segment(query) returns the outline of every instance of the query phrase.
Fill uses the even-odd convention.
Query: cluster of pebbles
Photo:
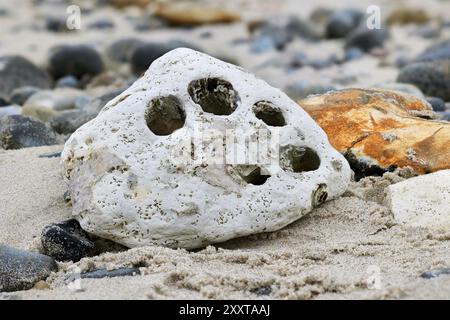
[[[151,85],[153,90],[176,88],[178,84],[159,84],[152,76],[159,73],[166,82],[165,71],[177,72],[176,64],[184,59],[182,54],[208,60],[198,53],[188,50],[169,55],[166,71],[160,66],[156,73],[144,73],[154,61],[175,49],[183,47],[210,54],[225,61],[247,68],[282,90],[309,113],[329,136],[331,145],[345,156],[358,179],[371,175],[381,175],[396,168],[410,166],[420,174],[449,169],[450,73],[450,21],[414,7],[390,10],[389,15],[382,16],[382,29],[367,29],[367,13],[359,8],[330,9],[321,7],[311,11],[309,17],[290,16],[250,19],[232,10],[213,9],[196,4],[187,7],[153,6],[157,1],[135,0],[112,0],[108,1],[80,2],[84,15],[93,16],[82,30],[68,30],[65,15],[44,14],[30,26],[35,33],[48,33],[59,39],[71,39],[79,34],[92,32],[105,35],[121,34],[121,23],[113,17],[124,17],[131,34],[97,45],[89,41],[78,43],[63,41],[48,48],[44,59],[34,62],[24,51],[0,55],[0,147],[7,150],[50,145],[63,145],[76,130],[63,154],[66,172],[76,169],[83,174],[83,163],[71,164],[71,157],[77,152],[74,140],[94,132],[97,139],[102,119],[119,122],[116,111],[111,110],[81,130],[77,130],[113,105],[112,101],[125,111],[134,106],[123,100],[138,94],[140,86]],[[315,207],[309,202],[301,205],[301,215],[274,221],[271,227],[258,226],[257,230],[245,230],[245,222],[238,225],[244,230],[233,230],[224,234],[213,231],[200,240],[187,237],[158,238],[133,236],[122,238],[123,226],[107,232],[101,230],[109,221],[93,226],[86,216],[49,225],[42,231],[40,253],[29,252],[0,245],[0,292],[30,289],[58,268],[56,261],[76,261],[105,251],[124,250],[123,246],[101,239],[98,235],[132,247],[151,244],[162,244],[172,247],[192,248],[256,232],[277,230]],[[310,178],[319,187],[328,184],[333,197],[342,194],[349,182],[346,173],[347,164],[339,154],[332,159],[326,161],[344,161],[337,170],[326,178]],[[412,55],[395,46],[399,34],[424,40],[423,50]],[[138,268],[127,268],[116,270],[95,270],[81,276],[97,278],[140,274]],[[383,131],[366,134],[374,120],[372,112],[380,112],[385,115]],[[214,46],[227,29],[240,31],[219,52]],[[382,82],[368,81],[363,72],[369,73],[375,61],[376,70],[388,70]],[[78,182],[71,183],[66,201],[80,201],[79,190],[86,187]],[[287,97],[264,83],[266,95],[291,103]],[[378,134],[383,137],[384,149],[374,154],[367,151],[380,140],[370,142]],[[290,124],[301,123],[304,116],[299,106],[290,116],[298,116]],[[330,120],[329,111],[340,114],[338,131]],[[401,127],[388,127],[392,120],[407,115]],[[0,8],[0,23],[16,13]],[[341,89],[360,86],[364,88],[373,87],[377,90],[351,92]],[[424,134],[412,137],[400,130],[423,129]],[[314,81],[305,76],[315,73],[329,77],[324,81]],[[229,74],[213,68],[212,72],[231,78],[241,76],[238,71]],[[348,109],[342,112],[342,105],[365,108],[359,115]],[[31,5],[37,10],[50,4],[43,0],[36,0]],[[70,2],[62,0],[52,4],[63,10]],[[427,156],[426,164],[417,152],[419,143]],[[159,32],[170,36],[166,39],[146,37]],[[101,208],[88,204],[89,209],[110,212],[108,206]],[[365,64],[370,67],[359,74],[352,71]],[[353,135],[339,136],[347,125]],[[320,142],[329,153],[336,152],[325,142]],[[219,105],[223,102],[217,97],[206,97]],[[156,124],[157,130],[175,130]],[[308,48],[316,48],[324,53],[317,55]],[[356,120],[365,125],[354,130]],[[103,17],[95,15],[96,11],[109,13]],[[401,204],[397,204],[400,214],[405,214]],[[192,223],[182,218],[176,224]],[[133,165],[127,163],[127,170],[134,171]],[[256,117],[270,126],[269,120]],[[306,130],[315,132],[315,124]],[[77,207],[77,214],[87,209]],[[60,153],[42,156],[59,157]],[[395,140],[401,141],[401,146],[395,145]],[[281,211],[293,208],[279,207]],[[253,93],[249,88],[247,98]],[[430,178],[432,184],[439,180]],[[105,148],[100,144],[97,151]]]

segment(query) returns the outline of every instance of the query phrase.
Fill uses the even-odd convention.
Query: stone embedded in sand
[[[450,170],[444,170],[433,173],[416,177],[388,186],[387,201],[393,213],[395,219],[399,222],[414,226],[427,227],[434,229],[446,231],[450,231]]]
[[[50,257],[40,254],[21,250],[3,245],[0,245],[0,292],[6,292],[31,289],[37,281],[46,279],[52,271],[57,271],[58,267],[55,261]]]
[[[246,235],[277,230],[300,218],[316,206],[343,193],[350,181],[350,169],[344,158],[329,145],[326,135],[309,116],[283,93],[239,68],[190,49],[176,49],[156,60],[145,74],[127,90],[109,102],[97,117],[77,130],[67,141],[62,156],[63,165],[73,204],[73,213],[83,228],[90,233],[133,247],[156,244],[171,247],[194,248]],[[253,153],[245,151],[256,143],[264,150],[251,160]],[[233,152],[240,156],[244,150],[244,159],[233,157]]]
[[[422,99],[406,94],[384,90],[347,89],[309,97],[298,102],[318,123],[328,135],[332,146],[345,155],[355,173],[357,178],[368,175],[378,175],[396,168],[409,166],[421,174],[450,168],[450,126],[448,122],[427,120],[434,116],[431,106]]]
[[[202,25],[206,24],[227,23],[235,22],[240,20],[240,17],[237,13],[218,8],[198,6],[196,8],[195,4],[188,2],[190,3],[172,3],[160,6],[156,11],[155,15],[164,19],[171,24],[175,25],[192,26]]]

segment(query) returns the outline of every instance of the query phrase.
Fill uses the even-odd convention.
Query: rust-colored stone
[[[450,168],[450,122],[431,120],[434,116],[431,106],[421,99],[407,94],[384,90],[347,89],[308,97],[298,102],[301,107],[311,115],[327,134],[331,144],[339,151],[344,154],[349,161],[358,178],[367,175],[378,175],[396,168],[410,166],[418,173],[422,174]]]
[[[241,20],[240,16],[236,13],[222,9],[202,6],[196,6],[192,3],[170,3],[172,4],[162,5],[156,10],[155,15],[163,18],[173,25],[180,25],[191,26],[207,24],[224,23],[229,23]]]

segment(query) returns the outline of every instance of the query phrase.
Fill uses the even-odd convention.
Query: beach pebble
[[[8,106],[10,103],[6,98],[2,97],[0,97],[0,107]]]
[[[298,105],[279,90],[239,68],[198,52],[185,48],[174,50],[155,61],[144,75],[120,95],[108,102],[97,117],[77,130],[66,143],[62,156],[64,171],[72,199],[74,216],[85,231],[130,247],[159,245],[176,248],[196,248],[246,235],[277,230],[298,219],[327,200],[340,196],[346,189],[350,180],[350,169],[343,156],[330,146],[326,135],[318,126]],[[279,138],[276,148],[247,163],[229,155],[228,160],[216,164],[217,158],[211,159],[220,149],[211,150],[208,142],[193,144],[194,134],[225,134],[227,129],[234,129],[241,139],[258,139],[254,135],[264,134]],[[196,155],[206,153],[202,159],[192,159],[192,149]]]
[[[115,25],[113,21],[107,18],[101,18],[103,19],[99,19],[88,24],[87,27],[89,29],[100,29],[98,30],[112,29],[116,26]]]
[[[445,101],[440,98],[434,97],[427,97],[426,99],[427,101],[432,107],[434,111],[439,112],[445,111]]]
[[[427,227],[436,230],[450,231],[450,217],[449,213],[450,195],[450,170],[442,170],[433,173],[415,177],[406,180],[389,186],[387,192],[387,202],[391,209],[395,219],[397,222],[417,227]],[[447,151],[447,157],[449,152]]]
[[[61,111],[75,108],[75,106],[77,99],[85,94],[84,92],[76,89],[68,88],[60,88],[53,90],[43,90],[36,93],[27,100],[23,106],[23,114],[45,122],[49,121],[49,119],[57,114]]]
[[[65,16],[47,16],[45,19],[45,27],[48,31],[55,32],[64,32],[71,31],[71,30],[67,28],[67,17]]]
[[[315,30],[307,21],[302,20],[297,17],[290,17],[287,23],[285,28],[288,33],[289,34],[293,37],[299,37],[303,39],[310,40],[318,40],[320,34],[317,32]]]
[[[440,119],[446,121],[450,121],[450,112],[448,111],[444,111],[446,112],[442,112],[438,113],[440,114]]]
[[[419,55],[417,57],[414,61],[432,61],[437,60],[450,59],[450,40],[447,40],[434,44],[427,48]]]
[[[23,106],[24,104],[28,99],[30,97],[37,92],[41,90],[41,89],[36,87],[30,86],[25,86],[13,90],[10,96],[10,103],[18,105]]]
[[[14,105],[10,105],[12,106],[4,106],[0,107],[0,117],[4,116],[15,115],[20,115],[22,112],[22,108],[18,106]]]
[[[431,96],[438,97],[446,101],[450,101],[450,60],[435,60],[437,61],[418,62],[409,64],[400,70],[397,80],[399,82],[414,84],[416,86],[426,95]]]
[[[87,122],[95,118],[96,114],[92,114],[84,112],[80,110],[66,110],[58,113],[54,116],[49,119],[49,124],[57,133],[64,134],[68,134],[72,133],[81,126]]]
[[[106,51],[107,56],[112,60],[117,62],[124,63],[129,62],[134,51],[139,46],[144,43],[142,41],[135,38],[126,38],[115,41],[109,45]]]
[[[442,268],[444,269],[439,269],[435,270],[427,271],[421,274],[421,277],[427,279],[435,278],[444,275],[450,275],[450,268]]]
[[[50,79],[47,73],[36,66],[26,59],[20,56],[4,56],[0,58],[0,96],[8,97],[14,89],[25,86],[32,86],[45,89],[50,87]]]
[[[307,81],[302,80],[302,81],[297,82],[286,87],[285,91],[288,95],[290,97],[295,100],[305,98],[310,95],[327,93],[325,92],[336,90],[336,87],[331,85],[327,85],[316,83],[311,83]]]
[[[334,12],[328,17],[328,21],[326,23],[326,34],[327,38],[331,39],[336,38],[344,38],[359,25],[364,15],[363,13],[358,10],[354,9],[345,9],[341,10],[338,10]]]
[[[388,38],[388,32],[383,29],[368,29],[365,25],[357,29],[352,32],[347,36],[346,41],[346,48],[354,47],[358,48],[365,52],[368,52],[374,48],[383,47],[386,39]]]
[[[94,253],[95,247],[94,242],[89,240],[88,236],[81,228],[77,220],[72,219],[63,222],[52,224],[44,228],[41,235],[41,242],[44,254],[50,256],[59,261],[71,261],[75,262]]]
[[[33,287],[35,283],[41,280],[45,280],[53,271],[57,271],[58,268],[56,262],[50,257],[37,253],[33,253],[10,247],[4,245],[0,245],[0,292],[8,292],[22,290],[27,290]]]
[[[193,49],[200,51],[200,50],[192,45],[180,40],[173,40],[166,43],[149,42],[139,45],[133,52],[131,56],[131,67],[133,71],[136,75],[139,75],[148,69],[148,68],[152,62],[166,53],[174,49],[182,47]]]
[[[83,279],[88,279],[86,278],[92,279],[111,278],[116,277],[133,276],[140,275],[141,273],[139,268],[121,268],[117,269],[111,270],[104,269],[100,269],[88,272],[83,273],[79,276]]]
[[[55,85],[56,88],[76,88],[79,86],[79,82],[77,78],[71,75],[68,75],[61,78],[59,78]]]
[[[23,148],[58,144],[59,142],[57,135],[54,131],[43,123],[21,115],[12,115],[8,116],[0,117],[0,147],[7,149],[19,149]]]
[[[103,62],[101,57],[97,51],[91,47],[86,45],[65,45],[51,48],[48,63],[50,73],[55,80],[68,75],[72,75],[80,79],[85,76],[91,77],[100,73],[103,69]]]
[[[347,48],[345,51],[344,57],[344,61],[350,61],[359,59],[363,57],[364,56],[364,52],[360,49],[359,48],[351,47],[352,48]]]

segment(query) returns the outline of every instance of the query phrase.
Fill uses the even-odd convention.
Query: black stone
[[[94,279],[118,277],[140,275],[140,269],[138,268],[120,268],[114,270],[100,269],[84,273],[83,273],[79,276],[84,279],[86,278],[90,278]]]
[[[389,35],[387,31],[383,29],[369,29],[365,26],[357,29],[348,35],[346,41],[346,48],[350,48],[353,47],[361,49],[363,51],[367,52],[375,48],[384,46],[384,43],[388,36]]]
[[[109,45],[106,51],[108,56],[111,60],[123,63],[131,61],[131,56],[138,46],[142,45],[143,43],[142,41],[134,38],[125,38],[116,41]]]
[[[0,117],[0,147],[7,149],[19,149],[23,148],[58,144],[58,139],[56,133],[50,128],[43,123],[34,119],[20,115],[11,115],[11,116]]]
[[[53,152],[41,154],[37,157],[41,158],[54,158],[61,157],[61,151],[56,151],[58,152]]]
[[[174,40],[167,43],[160,43],[154,42],[144,43],[138,46],[134,51],[131,56],[131,61],[130,61],[132,70],[136,75],[140,75],[147,70],[153,61],[170,51],[177,48],[184,47],[200,51],[199,49],[183,41],[179,40]]]
[[[369,163],[365,159],[361,158],[357,158],[351,151],[348,151],[343,154],[349,163],[350,167],[354,171],[355,175],[355,180],[358,181],[363,178],[369,176],[383,176],[384,173],[389,172],[393,172],[397,167],[393,165],[385,168]]]
[[[28,252],[3,245],[0,245],[0,292],[8,292],[22,290],[27,290],[33,287],[35,283],[41,280],[45,280],[49,276],[52,271],[57,271],[58,268],[55,260],[50,257],[37,253]]]
[[[71,261],[76,262],[85,257],[92,255],[95,251],[95,244],[88,237],[87,233],[82,230],[79,224],[74,218],[63,222],[52,224],[44,228],[41,237],[41,241],[44,253],[54,258],[59,261]]]
[[[86,76],[91,77],[100,73],[103,69],[103,62],[99,53],[94,49],[86,45],[66,45],[52,48],[48,64],[50,73],[55,80],[68,75],[72,75],[80,79]]]
[[[0,70],[0,96],[8,97],[14,89],[25,86],[32,86],[45,89],[50,88],[50,79],[47,73],[36,66],[26,59],[20,56],[15,55],[13,56],[6,56],[0,57],[0,64],[3,66]]]
[[[345,9],[343,10],[338,10],[331,14],[328,18],[326,25],[326,34],[327,38],[344,38],[359,25],[363,17],[363,13],[357,10],[351,9]]]
[[[438,277],[442,275],[450,275],[450,268],[443,268],[445,269],[441,269],[429,271],[422,273],[421,276],[422,278],[429,279]]]
[[[429,96],[438,97],[446,101],[450,101],[450,60],[435,60],[437,61],[418,62],[409,64],[400,70],[397,80],[398,82],[409,83],[416,86],[425,94]]]

